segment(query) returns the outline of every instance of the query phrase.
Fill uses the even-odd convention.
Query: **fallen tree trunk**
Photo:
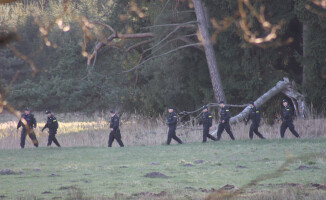
[[[295,85],[294,83],[290,82],[288,78],[283,78],[283,80],[278,82],[277,83],[276,85],[265,93],[255,101],[254,100],[255,106],[259,107],[261,106],[277,94],[282,92],[292,100],[295,107],[296,107],[296,103],[298,105],[297,109],[298,113],[297,116],[300,117],[307,117],[308,115],[308,111],[307,107],[305,103],[304,96],[296,90]],[[230,122],[232,124],[243,121],[248,115],[250,110],[249,105],[244,109],[244,110],[237,115],[233,117],[231,117]],[[214,130],[211,134],[213,135],[217,133],[217,130]]]

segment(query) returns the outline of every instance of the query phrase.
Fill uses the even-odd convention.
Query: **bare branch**
[[[178,23],[174,24],[163,24],[150,26],[142,27],[142,29],[152,28],[161,27],[174,26],[189,27],[195,28],[198,26],[188,26],[184,25],[184,23]],[[190,21],[190,23],[198,24],[197,23],[199,22],[195,21]]]
[[[184,25],[193,23],[195,21],[188,21],[190,22],[186,22],[179,25],[168,34],[161,40],[154,45],[150,48],[147,49],[143,52],[146,52],[154,48],[159,45],[164,41],[167,39],[180,28]]]
[[[154,34],[152,33],[143,33],[127,34],[120,34],[118,33],[116,37],[116,38],[123,39],[130,39],[143,38],[150,37],[154,37]]]
[[[126,52],[130,52],[129,51],[138,47],[149,43],[153,41],[153,39],[149,39],[151,40],[146,40],[133,45],[126,49]]]
[[[197,46],[201,44],[199,43],[196,43],[192,44],[184,45],[169,51],[159,55],[151,57],[148,59],[139,64],[128,70],[120,72],[119,74],[126,73],[130,72],[136,69],[140,66],[149,61],[162,56],[166,55],[179,50],[182,49],[193,46]]]
[[[106,27],[111,30],[114,35],[117,35],[117,32],[109,25],[101,22],[95,21],[89,21],[89,23],[96,24]]]

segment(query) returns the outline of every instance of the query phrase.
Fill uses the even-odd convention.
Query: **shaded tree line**
[[[163,112],[167,106],[173,105],[179,110],[192,110],[204,104],[215,101],[214,93],[205,55],[199,43],[198,30],[194,8],[192,1],[115,1],[111,0],[103,1],[71,0],[68,5],[58,0],[42,4],[37,1],[31,1],[20,3],[12,3],[2,6],[1,33],[14,29],[19,36],[17,41],[9,43],[34,63],[37,68],[35,75],[29,63],[18,57],[10,48],[0,47],[0,80],[2,97],[18,108],[29,106],[36,110],[52,109],[61,112],[92,112],[105,110],[111,107],[117,107],[122,111],[140,113],[149,116],[154,116]],[[267,0],[251,2],[252,7],[246,6],[245,1],[221,0],[222,1],[204,0],[207,21],[226,99],[230,104],[243,104],[257,98],[284,77],[288,77],[296,82],[299,91],[305,94],[307,102],[312,104],[320,114],[326,109],[326,37],[325,9],[312,1],[304,0]],[[276,38],[259,44],[249,37],[244,26],[259,38],[268,35],[270,31],[261,26],[260,19],[251,12],[253,7],[272,24],[279,25]],[[271,118],[280,108],[280,99],[285,97],[280,94],[261,107]],[[128,39],[116,37],[107,41],[113,30],[120,34],[152,33],[153,37]],[[69,13],[61,14],[65,7],[69,6]],[[102,47],[95,52],[96,44],[103,43]],[[54,24],[50,29],[44,29],[50,22]],[[234,108],[234,112],[241,111]]]

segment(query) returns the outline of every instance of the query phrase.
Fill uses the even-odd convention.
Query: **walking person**
[[[212,125],[212,116],[210,112],[208,112],[208,108],[207,106],[203,106],[203,111],[202,118],[200,122],[203,126],[203,142],[204,144],[207,140],[207,137],[212,140],[214,141],[218,140],[210,134],[209,135],[209,131]]]
[[[121,139],[121,135],[119,127],[119,118],[118,116],[112,108],[110,111],[111,118],[110,125],[111,131],[109,137],[108,143],[108,147],[112,147],[112,144],[114,140],[116,140],[120,146],[120,147],[124,147],[124,145]]]
[[[18,129],[22,126],[21,136],[20,140],[20,144],[21,148],[24,148],[25,146],[26,134],[28,134],[28,135],[32,141],[35,147],[38,147],[38,141],[34,132],[34,128],[35,129],[37,125],[36,120],[33,114],[31,114],[30,110],[27,106],[24,111],[24,114],[21,115],[21,118],[17,126],[17,131],[18,133]]]
[[[249,105],[250,108],[248,117],[245,122],[246,126],[248,122],[250,119],[252,122],[251,126],[250,127],[249,133],[249,137],[252,141],[253,137],[253,133],[255,133],[259,138],[264,139],[265,139],[262,135],[258,130],[258,129],[260,122],[260,113],[259,109],[255,106],[253,101],[252,100],[249,104]]]
[[[293,124],[293,112],[291,107],[288,103],[286,99],[285,98],[282,102],[284,107],[281,118],[282,119],[282,123],[280,129],[281,138],[284,138],[284,135],[287,128],[289,128],[292,133],[295,137],[300,138],[299,134],[296,131]]]
[[[166,123],[167,124],[169,128],[168,132],[167,145],[170,145],[172,139],[176,140],[179,144],[181,144],[183,143],[180,138],[179,139],[176,135],[177,118],[177,116],[175,112],[174,111],[173,107],[169,107],[168,109],[169,115],[168,114]]]
[[[232,140],[236,140],[235,139],[232,132],[230,127],[229,120],[231,117],[230,111],[228,107],[226,105],[225,107],[224,101],[220,101],[219,104],[220,109],[221,107],[220,116],[220,122],[218,127],[217,136],[217,140],[220,140],[221,136],[221,135],[225,128],[226,131],[229,135]]]
[[[42,133],[47,127],[49,130],[48,142],[47,145],[48,147],[51,146],[52,142],[53,142],[59,147],[61,147],[59,143],[56,138],[57,131],[58,127],[58,122],[57,120],[51,112],[50,110],[46,110],[45,114],[47,115],[47,122],[43,128],[42,129]]]

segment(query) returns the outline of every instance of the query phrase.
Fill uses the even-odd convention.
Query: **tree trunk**
[[[307,41],[306,43],[307,37],[308,26],[307,24],[303,24],[302,36],[302,40],[303,54],[304,59],[307,55],[306,50]],[[304,85],[306,81],[306,74],[305,76],[306,65],[303,65],[302,78],[302,85]]]
[[[296,115],[300,118],[304,118],[308,117],[309,113],[305,102],[305,98],[303,94],[299,93],[296,88],[296,86],[294,82],[292,82],[288,84],[288,87],[281,91],[288,97],[291,98],[292,101],[295,109],[296,111]]]
[[[265,93],[254,102],[255,106],[259,107],[261,106],[277,94],[281,92],[285,94],[287,96],[293,101],[294,105],[296,104],[298,105],[297,109],[300,116],[306,117],[308,113],[304,98],[304,95],[303,95],[297,91],[294,84],[290,82],[288,78],[283,78],[283,80],[278,82],[277,83],[276,85]],[[233,124],[240,122],[245,119],[248,115],[250,110],[249,105],[244,109],[244,110],[237,115],[233,117],[230,118],[230,123]],[[211,134],[213,135],[217,133],[217,130],[214,130]]]
[[[276,85],[265,93],[254,102],[255,104],[255,106],[259,107],[261,106],[274,96],[279,93],[286,89],[287,87],[290,83],[288,79],[286,78],[285,77],[283,81],[279,81]],[[247,117],[250,109],[248,105],[244,110],[237,115],[233,117],[231,117],[230,122],[232,124],[236,123],[240,121],[241,121]]]
[[[214,93],[214,96],[217,102],[221,101],[222,100],[226,101],[224,91],[222,85],[220,76],[216,59],[212,43],[211,42],[210,37],[207,26],[207,22],[205,16],[203,6],[201,0],[193,0],[193,2],[197,19],[202,44],[203,44],[209,70],[211,80]]]

